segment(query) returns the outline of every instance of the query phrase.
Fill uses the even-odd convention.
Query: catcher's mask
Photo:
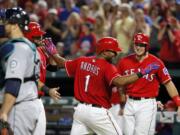
[[[22,8],[18,7],[13,7],[15,8],[1,9],[0,12],[0,20],[1,24],[0,29],[0,33],[1,37],[5,36],[5,28],[4,28],[7,23],[12,24],[18,24],[18,25],[23,32],[26,31],[28,31],[29,17],[28,15]]]

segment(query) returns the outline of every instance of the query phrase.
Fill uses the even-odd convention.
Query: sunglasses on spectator
[[[146,47],[148,45],[141,43],[135,43],[136,46],[141,47]]]

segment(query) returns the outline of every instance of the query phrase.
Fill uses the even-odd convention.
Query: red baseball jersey
[[[47,63],[48,57],[44,52],[43,48],[41,47],[37,47],[38,52],[40,56],[40,64],[41,62],[40,67],[40,81],[43,83],[45,83],[46,77],[46,68],[48,61]]]
[[[74,91],[75,97],[77,100],[91,104],[94,104],[99,105],[105,108],[110,108],[111,106],[110,100],[111,90],[111,85],[112,81],[115,77],[119,76],[119,74],[116,67],[105,60],[103,59],[99,59],[95,57],[81,57],[71,61],[66,61],[65,66],[68,76],[73,77],[75,78],[74,87]]]
[[[116,88],[118,87],[113,87],[112,90],[111,100],[111,104],[115,104],[113,105],[118,104],[120,104],[121,100],[120,99],[120,94],[118,89]]]
[[[126,91],[129,96],[138,97],[156,97],[158,94],[160,85],[158,84],[162,83],[163,84],[170,80],[171,80],[171,78],[166,67],[164,65],[162,61],[158,58],[150,54],[149,54],[147,58],[146,58],[141,62],[140,62],[136,59],[135,54],[131,55],[130,55],[120,60],[120,61],[117,66],[120,74],[123,75],[128,75],[139,72],[140,71],[145,68],[148,64],[155,63],[159,64],[160,66],[160,68],[158,70],[152,71],[152,73],[145,75],[134,83],[129,85],[126,87]]]

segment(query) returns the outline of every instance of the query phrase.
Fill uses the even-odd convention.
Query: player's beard
[[[106,58],[106,62],[107,61],[112,64],[113,62],[113,58]]]
[[[42,46],[43,46],[42,42],[39,40],[34,40],[34,44],[35,43],[37,47]]]

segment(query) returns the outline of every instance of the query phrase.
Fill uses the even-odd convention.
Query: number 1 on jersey
[[[86,78],[85,83],[85,92],[89,91],[88,90],[88,86],[90,78],[90,75],[86,75],[88,76],[85,76],[85,80]]]

